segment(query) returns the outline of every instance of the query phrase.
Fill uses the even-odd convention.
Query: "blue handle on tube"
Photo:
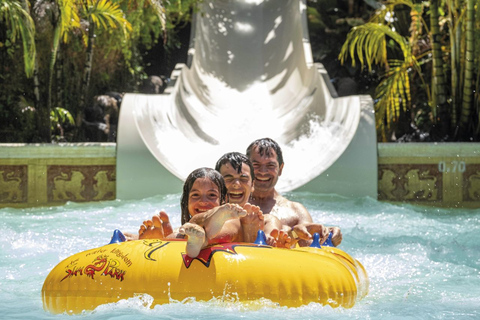
[[[267,245],[266,238],[264,231],[260,230],[258,230],[257,235],[257,237],[254,243],[256,244],[263,245]]]
[[[120,230],[116,229],[115,228],[113,235],[109,244],[124,242],[126,241],[126,239],[124,235]]]
[[[326,241],[323,244],[323,246],[334,247],[332,240],[333,233],[331,232],[330,232],[328,237]]]
[[[313,236],[313,240],[311,245],[309,246],[312,247],[320,248],[322,247],[320,244],[320,235],[317,233],[316,232]],[[333,233],[331,231],[326,241],[323,244],[323,246],[334,247],[333,243],[332,242],[332,237]]]

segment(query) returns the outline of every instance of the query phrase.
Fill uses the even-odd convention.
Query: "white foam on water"
[[[257,319],[261,320],[302,318],[307,319],[416,319],[421,318],[444,319],[477,319],[480,315],[478,307],[480,300],[480,216],[479,210],[457,209],[441,209],[394,205],[367,198],[348,199],[332,195],[304,193],[287,193],[286,197],[304,204],[311,213],[314,221],[342,227],[343,236],[342,249],[361,262],[367,271],[370,281],[369,293],[351,309],[333,308],[313,303],[299,308],[279,307],[266,299],[245,304],[236,302],[234,297],[203,302],[192,299],[164,305],[153,305],[145,294],[74,316],[52,315],[42,309],[41,288],[48,273],[57,263],[75,253],[107,244],[115,228],[136,232],[143,220],[164,208],[169,214],[175,228],[180,225],[180,194],[154,197],[138,201],[113,201],[90,204],[69,203],[63,206],[48,208],[17,209],[7,208],[1,209],[0,268],[0,311],[4,319],[153,319]]]

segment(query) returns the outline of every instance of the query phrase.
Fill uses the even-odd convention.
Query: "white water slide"
[[[338,97],[323,66],[313,62],[308,35],[305,0],[218,0],[204,2],[194,20],[188,62],[178,66],[172,74],[172,83],[162,95],[125,94],[121,108],[117,144],[117,199],[139,199],[160,194],[179,193],[188,174],[198,167],[214,167],[218,158],[227,152],[236,151],[244,153],[251,142],[259,138],[270,137],[280,144],[283,151],[285,166],[276,189],[281,192],[296,190],[337,194],[347,196],[377,196],[377,152],[372,99],[368,96]]]

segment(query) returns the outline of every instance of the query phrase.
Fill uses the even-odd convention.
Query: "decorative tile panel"
[[[423,202],[434,201],[442,201],[443,177],[436,164],[379,164],[378,169],[379,178],[378,185],[378,200],[401,201],[419,201]]]
[[[47,198],[49,202],[63,202],[70,201],[81,202],[107,200],[111,200],[115,199],[115,165],[49,165],[47,168]]]
[[[0,203],[26,203],[28,200],[28,169],[27,165],[0,165]]]
[[[471,164],[467,166],[463,175],[463,201],[467,202],[474,201],[480,201],[480,164]]]

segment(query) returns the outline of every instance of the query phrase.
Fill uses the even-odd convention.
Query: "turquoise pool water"
[[[53,315],[43,310],[41,296],[43,281],[51,269],[60,261],[75,253],[108,243],[114,229],[119,228],[126,231],[136,231],[142,221],[163,208],[171,215],[174,226],[180,225],[180,194],[150,198],[140,201],[115,201],[91,204],[71,203],[58,207],[23,209],[0,209],[1,222],[0,287],[0,319],[240,319],[480,319],[480,210],[442,209],[390,204],[368,198],[348,199],[335,196],[304,193],[289,193],[289,197],[306,205],[315,221],[341,226],[344,238],[341,248],[362,262],[370,276],[370,290],[368,295],[351,309],[333,308],[312,304],[298,308],[277,307],[266,301],[259,301],[248,308],[239,303],[215,301],[203,302],[176,302],[151,308],[148,295],[99,307],[95,311],[75,316]]]

